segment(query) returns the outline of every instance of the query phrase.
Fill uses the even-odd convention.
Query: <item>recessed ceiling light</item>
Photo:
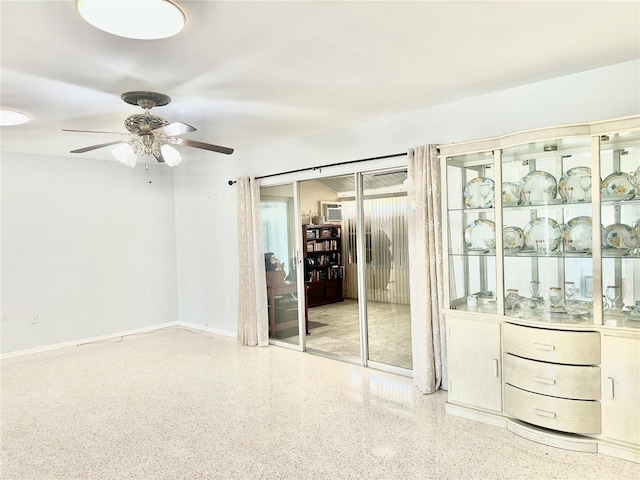
[[[77,8],[81,16],[90,24],[106,32],[123,37],[146,40],[166,38],[178,34],[183,28],[186,20],[184,14],[180,8],[169,0],[77,0]]]
[[[0,126],[7,126],[23,124],[29,121],[30,119],[29,115],[21,112],[16,111],[2,108],[4,109],[0,109]]]

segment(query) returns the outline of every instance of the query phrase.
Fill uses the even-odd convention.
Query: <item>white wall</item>
[[[132,171],[115,162],[51,157],[31,157],[3,152],[0,164],[2,257],[0,345],[3,353],[180,320],[199,324],[233,336],[237,330],[238,281],[236,188],[226,182],[241,175],[261,175],[405,151],[411,147],[427,143],[447,143],[504,134],[524,129],[632,115],[640,112],[640,61],[633,61],[452,103],[436,106],[312,136],[249,149],[238,149],[231,157],[204,152],[192,155],[175,170],[156,168],[151,186],[147,183],[145,170],[140,166]],[[299,179],[341,173],[352,166],[296,175]]]
[[[178,320],[177,272],[172,172],[167,168],[152,170],[153,183],[149,185],[144,167],[129,169],[116,162],[55,157],[34,157],[3,152],[0,162],[1,177],[1,256],[2,260],[1,297],[2,316],[1,331],[1,349],[3,353],[123,331]]]
[[[228,160],[191,163],[184,162],[175,172],[175,181],[180,289],[180,320],[200,323],[224,330],[235,330],[237,313],[237,228],[235,222],[235,186],[229,187],[225,182],[240,175],[264,175],[339,162],[404,152],[409,148],[428,143],[450,143],[505,134],[521,130],[570,123],[594,121],[640,113],[640,59],[607,67],[411,112],[312,136],[249,149],[238,149]],[[353,166],[286,176],[282,179],[309,178],[340,173]],[[231,307],[224,307],[226,297],[231,297]],[[219,218],[226,218],[229,224],[221,225]]]

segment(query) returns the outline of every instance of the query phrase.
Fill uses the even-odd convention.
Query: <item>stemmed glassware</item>
[[[569,281],[564,283],[565,293],[565,298],[568,300],[573,300],[578,291],[577,286],[576,288],[575,282],[574,282]]]
[[[519,300],[519,293],[518,289],[509,289],[508,288],[506,297],[507,303],[510,305],[512,313]]]
[[[616,306],[616,303],[619,298],[620,294],[620,286],[610,285],[606,287],[605,294],[606,299],[608,304],[606,308],[610,310],[615,310]]]
[[[522,186],[518,183],[513,182],[510,184],[510,188],[512,195],[513,193],[514,198],[518,199],[517,203],[520,203],[519,199],[521,194]]]
[[[536,309],[539,307],[539,302],[541,298],[539,294],[540,286],[540,282],[535,280],[530,282],[529,287],[532,297],[533,304]]]
[[[584,197],[586,198],[583,200],[587,201],[591,199],[591,177],[586,175],[579,177],[579,184],[585,194]]]
[[[485,183],[481,183],[479,184],[478,185],[478,192],[481,197],[482,197],[483,201],[483,206],[486,206],[488,197],[491,191],[491,188],[489,184]]]
[[[552,309],[557,309],[558,304],[559,304],[562,299],[562,289],[559,287],[551,287],[549,290],[549,301],[550,299]]]

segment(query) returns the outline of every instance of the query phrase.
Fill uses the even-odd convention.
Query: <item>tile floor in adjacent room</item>
[[[93,479],[447,479],[640,479],[640,465],[602,455],[566,451],[531,442],[503,429],[444,414],[445,391],[423,396],[412,386],[412,380],[280,347],[242,348],[232,339],[175,328],[4,360],[2,364],[1,418],[2,450],[0,478],[8,480]]]

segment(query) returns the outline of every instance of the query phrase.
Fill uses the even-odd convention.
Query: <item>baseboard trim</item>
[[[207,326],[181,321],[173,321],[130,330],[122,331],[74,340],[24,349],[11,352],[4,353],[0,355],[0,360],[38,353],[96,342],[108,340],[115,338],[151,332],[164,329],[179,327],[194,330],[203,331],[217,335],[233,338],[237,338],[236,332],[232,332]]]

